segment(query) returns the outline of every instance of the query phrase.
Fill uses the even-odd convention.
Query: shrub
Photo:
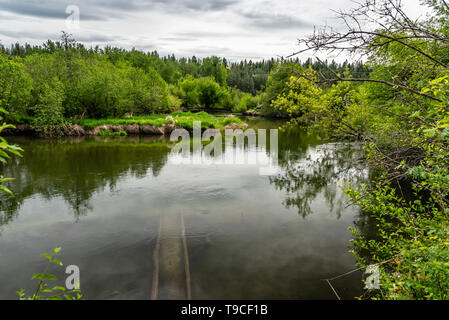
[[[32,123],[33,128],[42,135],[49,136],[59,135],[61,132],[61,128],[65,125],[65,120],[63,116],[63,109],[62,102],[64,98],[64,92],[62,84],[58,80],[54,80],[49,84],[44,84],[42,93],[39,96],[38,103],[34,110],[35,112],[35,117]]]

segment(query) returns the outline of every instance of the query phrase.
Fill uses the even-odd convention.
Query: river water
[[[60,258],[65,265],[77,265],[80,270],[82,292],[86,299],[147,299],[151,297],[155,248],[158,237],[160,217],[166,214],[183,214],[191,280],[192,299],[335,299],[335,295],[324,280],[355,269],[355,260],[352,254],[348,227],[363,224],[358,208],[346,206],[346,198],[337,185],[343,179],[352,180],[361,178],[360,173],[344,170],[349,158],[353,157],[353,145],[338,143],[323,143],[316,137],[295,128],[279,134],[279,148],[277,163],[271,175],[262,175],[259,164],[198,164],[173,162],[173,144],[163,137],[132,137],[112,139],[90,138],[47,140],[24,137],[9,137],[9,142],[19,144],[25,150],[23,158],[11,160],[1,174],[16,179],[8,184],[15,194],[15,200],[2,196],[0,216],[0,299],[17,299],[16,291],[23,287],[30,296],[37,284],[30,276],[45,269],[45,259],[40,254],[62,246]],[[357,272],[332,282],[342,299],[351,299],[362,294],[362,274]],[[276,128],[282,123],[261,119],[247,120],[251,128]],[[63,284],[66,276],[63,268],[56,266],[50,270]],[[244,148],[245,153],[263,153],[270,159],[271,153],[262,148]]]

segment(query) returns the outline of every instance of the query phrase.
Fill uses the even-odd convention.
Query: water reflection
[[[1,206],[0,225],[6,224],[13,220],[26,198],[38,195],[49,201],[56,197],[62,197],[72,209],[75,219],[85,216],[92,208],[89,201],[96,192],[100,192],[106,188],[113,190],[120,178],[126,175],[130,175],[136,178],[141,178],[151,175],[156,178],[166,163],[170,150],[170,146],[164,137],[136,137],[124,139],[80,138],[72,138],[57,140],[51,140],[31,139],[23,137],[10,138],[10,141],[21,146],[25,150],[22,158],[16,158],[3,168],[2,175],[16,179],[7,185],[16,196],[12,199],[1,194]]]
[[[315,146],[310,146],[305,150],[301,150],[293,156],[291,150],[284,151],[280,165],[282,169],[280,174],[274,177],[270,177],[270,182],[274,184],[278,189],[286,192],[286,197],[283,202],[286,207],[296,207],[298,210],[298,214],[304,218],[312,213],[311,204],[320,195],[324,198],[328,206],[330,212],[340,217],[346,202],[346,198],[342,195],[340,189],[336,187],[344,182],[357,182],[367,180],[367,169],[359,164],[357,160],[360,156],[362,151],[359,145],[352,143],[328,143]]]
[[[160,214],[184,212],[192,278],[192,294],[194,299],[334,299],[333,294],[321,280],[353,269],[355,261],[348,251],[350,235],[346,228],[359,220],[357,208],[345,208],[344,196],[336,184],[342,179],[363,179],[366,172],[355,172],[348,159],[357,159],[356,147],[345,144],[323,144],[313,135],[293,129],[279,135],[278,173],[270,177],[260,175],[259,166],[254,164],[175,164],[171,162],[173,143],[162,137],[129,137],[125,139],[65,139],[53,141],[17,137],[9,139],[25,149],[24,158],[12,160],[3,170],[2,175],[16,178],[9,186],[17,196],[14,200],[2,198],[0,220],[3,231],[0,235],[0,297],[14,298],[14,291],[28,285],[30,275],[42,269],[39,254],[59,245],[63,247],[63,262],[80,265],[83,292],[89,299],[146,299],[150,296],[152,276],[152,253],[157,239]],[[341,297],[352,298],[360,293],[360,277],[354,276],[337,284]],[[282,123],[259,119],[249,121],[254,130],[275,128]],[[270,158],[270,143],[266,147],[244,148],[245,156],[260,155]],[[14,279],[9,276],[13,273],[17,275]]]

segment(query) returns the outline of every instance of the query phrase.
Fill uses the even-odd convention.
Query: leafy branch
[[[49,269],[52,264],[55,264],[59,266],[63,266],[63,263],[59,259],[55,258],[61,249],[62,248],[55,248],[52,255],[45,253],[41,255],[49,260],[43,273],[35,273],[31,279],[38,279],[39,281],[36,289],[34,294],[30,297],[25,297],[25,291],[26,290],[22,289],[16,292],[19,296],[21,300],[63,300],[64,297],[67,300],[78,300],[82,298],[80,289],[68,290],[64,287],[60,286],[54,286],[53,288],[49,288],[48,281],[57,281],[56,277],[52,274],[49,274]],[[79,289],[79,284],[77,286]]]

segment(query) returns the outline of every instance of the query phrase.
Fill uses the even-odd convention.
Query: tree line
[[[271,109],[271,102],[278,90],[277,77],[283,79],[284,75],[279,75],[279,66],[294,65],[304,69],[310,67],[319,72],[326,72],[321,65],[309,59],[303,63],[297,59],[293,60],[273,59],[258,61],[245,60],[237,62],[229,62],[225,59],[214,56],[201,59],[194,56],[189,58],[177,58],[173,55],[160,57],[157,51],[147,52],[111,47],[86,48],[83,44],[77,42],[68,34],[63,32],[60,42],[49,40],[40,46],[22,45],[17,43],[8,48],[0,45],[0,106],[9,112],[9,119],[14,122],[29,121],[35,128],[50,131],[57,130],[66,118],[96,118],[121,117],[125,115],[163,113],[181,110],[192,110],[217,109],[239,112],[255,109],[267,115],[286,116]],[[339,64],[332,61],[331,65],[341,72],[345,71],[356,76],[370,71],[361,63],[352,63],[346,62]]]

